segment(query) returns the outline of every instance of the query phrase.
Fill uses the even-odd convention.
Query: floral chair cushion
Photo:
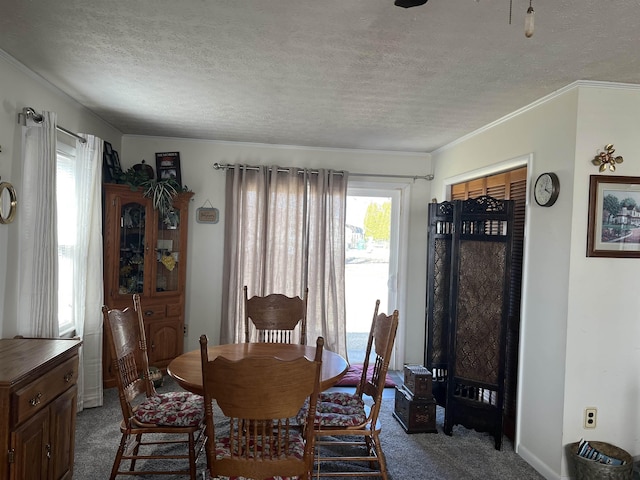
[[[329,392],[341,394],[336,396],[335,400],[341,403],[337,403],[330,401],[319,401],[316,408],[315,425],[323,427],[338,427],[357,426],[366,422],[367,416],[362,398],[347,394],[340,392]],[[297,415],[298,422],[303,423],[306,417],[309,407],[308,402],[305,403]],[[320,399],[332,399],[323,393]]]
[[[300,433],[291,432],[289,438],[291,450],[291,454],[297,458],[302,459],[304,455],[304,438]],[[220,459],[229,457],[231,453],[231,443],[229,437],[218,437],[215,442],[216,458]],[[222,477],[224,476],[214,477],[209,476],[211,480],[217,479],[240,480],[251,480],[244,477]],[[283,477],[277,476],[264,480],[293,480],[299,477]],[[252,441],[249,445],[248,455],[249,459],[254,457],[254,453],[253,449],[255,444]],[[261,442],[258,442],[257,447],[258,452],[262,452],[262,446]],[[266,445],[267,450],[263,453],[268,454],[269,445]]]
[[[135,412],[135,420],[142,423],[164,426],[186,427],[199,425],[202,421],[204,417],[204,400],[202,396],[187,392],[180,391],[159,394],[153,397],[149,397],[139,404]]]
[[[356,407],[360,408],[364,408],[364,402],[361,397],[356,395],[352,393],[344,392],[335,391],[331,392],[321,392],[319,398],[319,403],[331,403],[340,405]]]

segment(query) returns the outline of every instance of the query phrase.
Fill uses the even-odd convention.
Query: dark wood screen
[[[468,428],[489,432],[493,435],[496,449],[501,449],[505,384],[506,338],[510,296],[511,256],[513,229],[513,201],[499,200],[488,195],[472,199],[454,201],[453,216],[453,230],[451,240],[451,276],[449,296],[449,325],[448,374],[444,429],[445,434],[451,434],[454,425],[460,424]]]
[[[527,167],[517,169],[452,185],[451,190],[451,200],[464,200],[485,195],[489,195],[495,198],[515,201],[514,212],[512,261],[511,280],[511,289],[507,335],[505,383],[504,434],[513,441],[515,437],[517,401],[517,382],[521,295],[523,252],[525,221]]]
[[[451,272],[451,240],[453,229],[453,209],[454,205],[451,201],[441,203],[433,203],[429,205],[427,286],[426,311],[427,329],[425,337],[425,365],[432,373],[432,389],[437,404],[444,407],[446,402],[447,371],[449,336],[449,295]]]

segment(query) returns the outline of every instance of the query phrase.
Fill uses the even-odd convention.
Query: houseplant
[[[144,191],[144,196],[152,199],[153,207],[157,209],[164,223],[170,228],[176,228],[179,221],[179,215],[174,211],[173,204],[173,199],[178,193],[190,191],[186,184],[184,187],[179,184],[173,176],[168,178],[160,179],[150,178],[145,170],[137,169],[132,167],[127,170],[120,173],[116,179],[116,183],[128,184],[134,191],[142,187]]]

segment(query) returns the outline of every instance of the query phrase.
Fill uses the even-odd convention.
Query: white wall
[[[640,88],[584,88],[580,91],[576,141],[575,174],[570,258],[569,297],[567,327],[565,394],[565,406],[563,426],[565,444],[576,441],[582,436],[615,444],[637,457],[640,452],[640,298],[638,286],[640,282],[640,259],[606,258],[586,258],[586,241],[588,214],[589,176],[598,174],[598,170],[589,161],[609,143],[613,143],[617,154],[624,156],[624,162],[618,166],[615,175],[640,176],[640,137],[638,133],[640,125]],[[593,430],[582,429],[584,407],[597,406],[597,428]]]
[[[603,85],[580,82],[505,118],[433,154],[436,179],[432,188],[442,196],[451,178],[472,178],[479,169],[489,170],[516,158],[529,158],[529,192],[538,174],[547,171],[557,172],[561,185],[559,200],[552,208],[543,208],[528,200],[526,220],[519,388],[518,453],[547,478],[564,478],[569,474],[564,448],[582,437],[614,443],[636,456],[640,451],[637,422],[639,345],[637,319],[638,295],[634,293],[638,260],[585,258],[589,175],[599,173],[589,161],[608,143],[614,143],[619,153],[631,159],[640,146],[636,135],[640,110],[640,92],[636,89],[614,90]],[[588,406],[598,407],[598,427],[594,430],[583,430],[583,409]],[[630,162],[618,168],[621,175],[640,175],[640,166]],[[600,285],[616,285],[605,295],[601,294]]]
[[[199,349],[198,339],[201,334],[207,334],[212,342],[217,343],[219,339],[222,288],[225,174],[220,170],[213,170],[213,163],[230,164],[269,165],[340,169],[355,172],[381,174],[424,175],[431,172],[429,155],[320,149],[179,139],[126,136],[122,140],[122,163],[124,169],[144,160],[155,167],[155,152],[180,151],[182,182],[195,192],[190,210],[187,272],[186,321],[189,333],[185,343],[185,350]],[[424,337],[424,310],[426,275],[426,239],[427,205],[430,199],[431,184],[424,180],[410,181],[409,258],[406,272],[408,289],[406,310],[402,312],[399,342],[403,342],[406,351],[404,362],[423,363]],[[195,221],[195,212],[198,207],[209,206],[209,202],[220,211],[220,222],[216,224],[200,224]],[[394,181],[406,183],[407,179],[353,177],[358,179],[389,183]]]
[[[0,50],[0,147],[0,180],[11,182],[17,190],[18,204],[16,219],[11,225],[0,225],[0,337],[8,337],[17,334],[15,307],[15,299],[17,283],[17,251],[19,242],[17,225],[20,220],[20,201],[22,128],[17,122],[17,115],[21,112],[23,107],[32,107],[39,112],[44,110],[57,112],[58,124],[74,132],[91,133],[111,142],[117,150],[120,144],[121,133],[80,105],[25,68]]]

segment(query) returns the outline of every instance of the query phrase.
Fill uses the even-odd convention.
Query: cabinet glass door
[[[180,252],[181,248],[180,241],[180,210],[176,209],[163,216],[158,215],[158,230],[156,250],[156,261],[157,259],[155,288],[156,292],[174,292],[179,290],[179,272]]]
[[[145,205],[135,202],[122,204],[120,219],[120,240],[119,285],[118,292],[123,295],[137,293],[143,293],[144,287],[145,241],[145,226],[147,213]]]

